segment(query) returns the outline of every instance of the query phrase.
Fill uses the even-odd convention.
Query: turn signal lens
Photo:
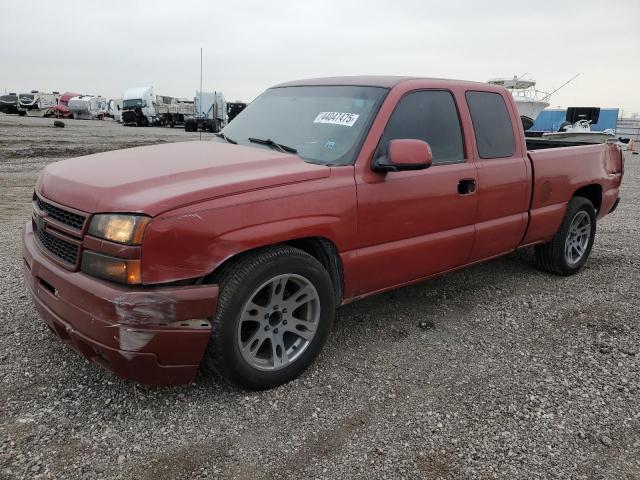
[[[124,284],[142,284],[141,264],[139,259],[122,259],[101,254],[88,250],[84,250],[82,258],[81,271],[89,275],[111,281]]]
[[[134,245],[141,244],[145,230],[151,218],[139,215],[115,214],[100,214],[93,217],[88,232],[91,235],[115,242]]]

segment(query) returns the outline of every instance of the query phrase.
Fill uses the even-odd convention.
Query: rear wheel
[[[583,197],[573,197],[568,204],[566,213],[560,228],[549,243],[535,247],[536,264],[541,269],[559,275],[567,276],[576,273],[586,262],[590,254],[595,237],[596,227],[596,212],[591,202]]]
[[[219,280],[221,289],[209,347],[205,356],[205,363],[230,382],[247,389],[260,390],[283,384],[297,377],[309,366],[319,353],[328,336],[333,319],[335,306],[334,290],[328,273],[315,258],[300,250],[285,245],[263,250],[244,258],[227,268]]]

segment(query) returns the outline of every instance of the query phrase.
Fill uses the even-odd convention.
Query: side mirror
[[[432,152],[428,143],[424,141],[415,139],[398,139],[389,141],[388,146],[387,154],[380,157],[374,160],[372,167],[374,171],[385,172],[391,171],[422,170],[431,166],[432,162]]]

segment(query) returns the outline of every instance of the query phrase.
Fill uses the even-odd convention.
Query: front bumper
[[[189,383],[194,379],[211,334],[210,318],[215,312],[218,294],[218,285],[171,287],[122,287],[90,277],[80,272],[72,272],[58,266],[45,255],[34,237],[31,222],[27,222],[23,232],[22,246],[24,277],[40,316],[57,336],[88,359],[109,370],[119,377],[153,385],[175,385]]]

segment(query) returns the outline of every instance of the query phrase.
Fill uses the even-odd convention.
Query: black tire
[[[550,242],[535,247],[535,256],[536,266],[540,269],[547,272],[562,276],[567,276],[575,274],[581,269],[588,259],[594,242],[596,230],[596,212],[592,204],[588,199],[581,197],[573,197],[569,202],[561,226]],[[583,256],[574,264],[570,264],[567,259],[565,253],[565,247],[570,227],[573,221],[580,212],[586,212],[590,219],[590,235]]]
[[[319,261],[310,255],[298,249],[287,246],[277,246],[261,250],[243,257],[224,268],[216,280],[220,287],[217,309],[212,326],[212,336],[204,358],[204,365],[213,370],[229,382],[243,388],[253,390],[262,390],[286,383],[296,378],[310,365],[320,352],[328,337],[335,313],[335,294],[329,274]],[[317,291],[320,305],[319,319],[315,334],[302,354],[287,366],[278,370],[259,370],[246,361],[242,356],[238,342],[238,326],[243,308],[258,287],[276,276],[286,274],[300,275],[311,282]]]

